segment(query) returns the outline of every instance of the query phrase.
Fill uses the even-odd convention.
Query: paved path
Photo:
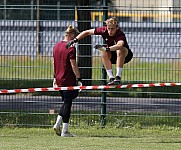
[[[107,103],[106,101],[107,106],[106,108],[107,112],[142,112],[147,113],[145,112],[164,113],[172,113],[181,114],[181,99],[177,99],[157,98],[131,98],[111,97],[107,97]],[[54,109],[56,113],[57,112],[58,112],[60,106],[62,102],[61,103],[61,98],[57,96],[30,96],[27,94],[23,95],[19,94],[15,95],[0,95],[0,112],[8,111],[12,112],[16,111],[37,113],[35,112],[49,112],[49,110]],[[78,97],[75,101],[74,99],[72,111],[80,110],[83,111],[92,111],[95,113],[100,113],[101,107],[101,97]]]

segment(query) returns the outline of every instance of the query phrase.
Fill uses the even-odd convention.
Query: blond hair
[[[65,30],[66,35],[73,34],[76,36],[80,33],[79,32],[77,28],[75,28],[71,25],[69,25],[66,30],[66,32]]]
[[[105,21],[106,25],[108,25],[112,24],[118,26],[118,21],[116,17],[112,17],[110,18]]]

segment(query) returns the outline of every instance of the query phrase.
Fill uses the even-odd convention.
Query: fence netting
[[[93,28],[103,25],[105,8],[101,6],[90,6],[90,8],[74,6],[70,6],[59,1],[47,1],[48,5],[39,4],[38,6],[33,0],[28,4],[24,4],[20,1],[16,6],[7,0],[6,6],[0,2],[0,42],[0,89],[16,89],[46,87],[52,87],[53,76],[52,55],[53,46],[64,37],[64,32],[69,24],[82,29],[79,25],[82,21],[78,20],[78,11],[89,11],[90,20],[84,20]],[[181,82],[181,49],[180,51],[181,36],[180,7],[172,6],[165,7],[151,5],[151,7],[146,6],[128,5],[125,0],[125,3],[118,3],[115,6],[111,5],[107,11],[109,17],[116,16],[119,20],[119,25],[126,35],[130,47],[134,55],[132,61],[124,66],[122,78],[122,84]],[[173,87],[157,87],[141,88],[119,89],[95,90],[84,90],[80,93],[78,98],[73,102],[71,119],[70,123],[74,126],[81,125],[106,125],[103,123],[114,125],[118,127],[132,126],[136,125],[145,126],[161,124],[166,124],[176,126],[180,126],[181,108],[181,86]],[[36,126],[49,126],[53,125],[57,114],[62,103],[59,92],[36,92],[34,93],[4,94],[0,94],[0,113],[1,125]],[[77,43],[77,59],[82,75],[84,84],[89,85],[103,85],[108,79],[102,79],[103,67],[100,56],[100,52],[94,49],[94,44],[103,44],[103,39],[99,36],[91,36],[91,42],[87,44],[81,43]],[[79,48],[80,46],[89,47],[83,51]],[[115,66],[112,66],[115,74]]]

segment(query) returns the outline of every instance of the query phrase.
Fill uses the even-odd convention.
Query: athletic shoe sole
[[[53,128],[55,132],[58,136],[61,136],[61,133],[59,129],[53,127]]]

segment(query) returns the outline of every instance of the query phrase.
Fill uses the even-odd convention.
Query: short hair
[[[105,21],[106,25],[113,24],[117,25],[118,27],[118,19],[116,17],[112,17],[110,18]]]
[[[72,25],[69,25],[66,30],[66,32],[65,30],[66,35],[71,34],[75,34],[76,37],[79,33],[79,31],[76,27],[75,29]]]

